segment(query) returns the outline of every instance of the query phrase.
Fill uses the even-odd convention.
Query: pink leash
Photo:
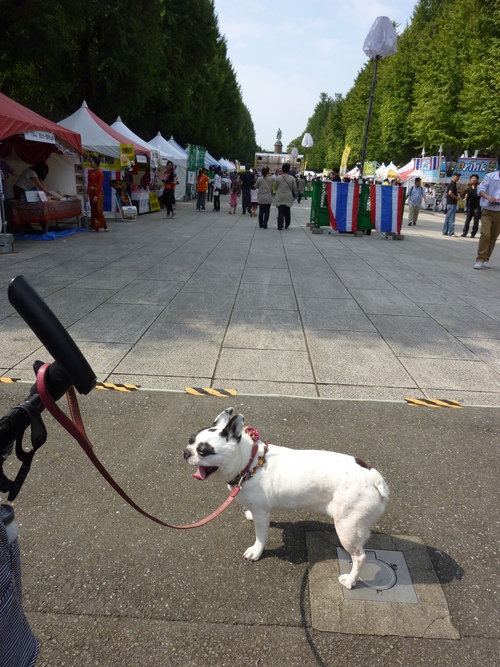
[[[198,528],[213,520],[229,506],[240,491],[241,483],[235,486],[228,498],[220,507],[205,518],[195,523],[184,525],[173,525],[165,522],[148,513],[133,501],[113,478],[94,453],[93,447],[86,434],[80,412],[75,391],[73,387],[66,393],[71,419],[61,410],[53,400],[46,387],[46,372],[51,364],[44,364],[38,371],[36,382],[38,393],[45,407],[53,416],[78,443],[98,471],[119,495],[132,507],[142,515],[154,522],[166,527],[182,530]],[[242,478],[250,469],[251,464],[258,450],[258,445],[254,442],[250,460],[247,466],[240,474]]]

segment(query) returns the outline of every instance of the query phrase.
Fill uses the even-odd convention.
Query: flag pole
[[[374,57],[374,69],[371,90],[369,102],[368,112],[363,143],[363,144],[359,182],[362,182],[367,146],[368,135],[373,103],[377,71],[378,63],[381,57],[379,54]]]

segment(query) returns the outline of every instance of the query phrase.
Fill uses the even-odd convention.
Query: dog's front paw
[[[245,516],[247,520],[252,521],[253,521],[253,517],[251,511],[247,511],[249,510],[245,511]]]
[[[258,545],[254,544],[253,546],[249,548],[244,552],[243,557],[247,560],[253,561],[257,561],[260,557],[262,555],[263,549],[260,545]]]
[[[348,589],[350,589],[354,586],[356,582],[351,579],[350,575],[346,574],[339,576],[338,579],[342,586],[343,586]]]

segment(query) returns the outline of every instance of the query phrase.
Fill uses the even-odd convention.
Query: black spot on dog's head
[[[198,443],[196,450],[200,457],[205,457],[210,455],[214,455],[216,452],[212,445],[209,444],[209,443],[203,442],[199,444]]]

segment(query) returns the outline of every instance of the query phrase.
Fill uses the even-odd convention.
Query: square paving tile
[[[291,383],[303,382],[310,383],[314,381],[312,372],[307,353],[300,351],[263,350],[224,348],[222,352],[218,363],[215,378],[228,378],[236,380],[255,380],[264,381],[268,380]]]
[[[106,304],[100,306],[69,328],[70,335],[77,341],[93,341],[122,343],[135,342],[142,336],[145,331],[163,310],[163,306],[132,304]]]
[[[222,332],[220,328],[209,327],[186,323],[178,323],[158,322],[153,325],[116,368],[114,373],[121,375],[133,375],[137,374],[196,377],[212,377],[219,354]],[[179,350],[183,350],[184,354],[179,354]]]
[[[411,376],[404,368],[387,345],[379,335],[366,332],[307,331],[306,335],[318,383],[330,384],[362,385],[377,386],[402,387],[412,388],[416,386]]]
[[[486,364],[480,361],[439,359],[411,358],[401,356],[400,361],[420,387],[428,389],[445,390],[499,392],[500,388],[500,375],[491,370]]]
[[[242,308],[235,308],[232,315],[224,341],[224,347],[268,349],[305,350],[305,340],[298,312],[294,310],[249,310]]]
[[[370,315],[371,320],[384,339],[397,356],[420,357],[430,358],[465,359],[477,360],[476,356],[437,322],[430,317],[410,317],[383,315]]]
[[[340,299],[307,298],[299,296],[297,300],[305,329],[323,329],[341,331],[369,331],[374,332],[375,328],[356,302],[354,300]]]

